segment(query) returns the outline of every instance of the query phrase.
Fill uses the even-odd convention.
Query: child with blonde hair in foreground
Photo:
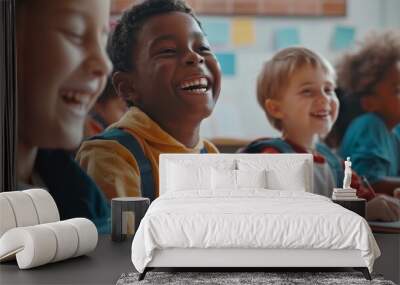
[[[105,45],[107,41],[110,9],[110,0],[85,0],[17,0],[16,4],[17,34],[18,106],[18,133],[16,170],[19,190],[35,187],[41,187],[47,189],[54,199],[60,212],[61,219],[84,217],[93,221],[100,232],[108,232],[110,213],[108,201],[94,183],[71,157],[68,151],[77,148],[82,140],[85,117],[104,88],[107,77],[111,70],[111,64],[106,54]]]

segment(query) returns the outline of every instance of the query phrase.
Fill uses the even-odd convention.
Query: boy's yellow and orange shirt
[[[133,196],[141,196],[140,187],[141,183],[139,167],[134,157],[130,151],[116,141],[112,140],[100,140],[91,140],[83,142],[76,156],[76,160],[80,165],[102,190],[109,199],[116,197]],[[205,148],[208,153],[218,153],[217,148],[210,142],[202,138],[194,148],[188,148],[174,138],[166,132],[156,123],[137,107],[132,107],[128,111],[119,121],[107,128],[120,128],[134,136],[143,149],[145,155],[151,163],[156,191],[156,196],[158,196],[159,182],[158,176],[159,166],[159,155],[162,153],[200,153],[201,149]]]

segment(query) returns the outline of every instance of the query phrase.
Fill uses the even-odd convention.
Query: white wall
[[[211,117],[205,120],[202,125],[202,135],[206,137],[230,137],[252,139],[263,136],[273,136],[278,134],[269,124],[262,110],[257,104],[255,92],[256,78],[263,62],[274,54],[274,32],[277,28],[292,27],[297,27],[300,35],[301,44],[326,56],[333,63],[340,53],[330,48],[334,28],[339,24],[353,26],[356,30],[356,40],[362,38],[371,30],[381,30],[385,28],[400,28],[400,0],[348,0],[346,17],[315,18],[298,17],[294,18],[286,17],[273,18],[259,17],[255,18],[256,43],[253,47],[240,48],[230,47],[226,50],[235,52],[237,57],[236,75],[232,77],[223,77],[221,94],[217,105]],[[228,17],[203,17],[199,20],[204,21],[210,19],[232,19]]]

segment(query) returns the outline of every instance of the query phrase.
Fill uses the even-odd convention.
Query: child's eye
[[[159,51],[161,52],[158,53],[163,54],[172,54],[176,53],[176,49],[172,48],[165,48]]]
[[[312,95],[312,91],[307,89],[305,90],[303,90],[299,93],[301,93],[301,95],[307,96],[311,96]]]
[[[75,44],[80,45],[82,45],[84,41],[84,36],[85,35],[81,34],[66,30],[62,30],[62,32],[69,40]]]
[[[330,88],[326,88],[325,91],[326,94],[330,95],[334,95],[335,93],[334,89]]]
[[[202,45],[204,46],[202,46],[198,49],[203,52],[204,51],[208,52],[212,50],[211,49],[209,46]]]

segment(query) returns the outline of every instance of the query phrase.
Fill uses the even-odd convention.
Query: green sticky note
[[[211,45],[214,46],[228,45],[230,41],[230,26],[228,21],[222,20],[205,20],[202,22],[202,26],[208,40]]]
[[[349,48],[354,44],[355,38],[355,30],[353,27],[341,26],[337,26],[335,29],[333,39],[333,43],[332,45],[333,49],[337,50],[341,50]]]
[[[216,56],[219,62],[221,67],[222,73],[224,75],[232,76],[236,74],[236,55],[233,53],[216,53]]]
[[[283,29],[278,29],[276,32],[276,40],[275,45],[277,50],[293,46],[300,45],[300,40],[299,33],[297,28],[281,28]]]

